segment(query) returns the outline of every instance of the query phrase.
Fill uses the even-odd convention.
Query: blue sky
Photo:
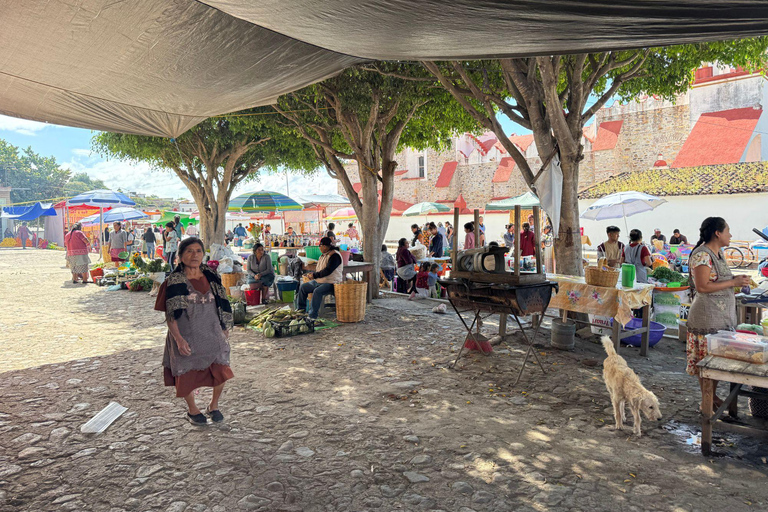
[[[95,132],[89,130],[42,123],[0,115],[0,137],[13,145],[25,148],[30,145],[34,151],[45,156],[54,156],[61,165],[68,168],[74,173],[85,172],[91,177],[103,180],[109,188],[155,194],[160,197],[191,198],[190,194],[180,180],[173,173],[153,170],[147,165],[105,159],[91,151],[91,138]],[[337,191],[336,182],[323,171],[311,177],[289,175],[290,195],[334,193]],[[261,174],[259,181],[241,185],[237,192],[245,192],[262,189],[285,193],[286,187],[285,175]]]

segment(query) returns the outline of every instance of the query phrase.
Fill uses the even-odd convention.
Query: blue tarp
[[[44,204],[38,202],[31,206],[17,206],[3,207],[3,212],[2,217],[18,221],[30,221],[38,218],[41,216],[56,216],[55,210],[50,203]]]

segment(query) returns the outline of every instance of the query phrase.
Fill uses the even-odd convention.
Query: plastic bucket
[[[282,292],[291,291],[295,291],[298,287],[298,282],[291,280],[285,281],[277,281],[277,286],[278,290]]]
[[[245,290],[245,294],[246,304],[249,306],[255,306],[261,304],[261,290]]]
[[[295,298],[295,293],[294,289],[289,291],[282,291],[280,292],[281,296],[281,301],[284,303],[293,303]]]
[[[345,250],[340,250],[340,254],[342,258],[342,262],[344,266],[348,265],[350,257],[350,253],[349,252]]]

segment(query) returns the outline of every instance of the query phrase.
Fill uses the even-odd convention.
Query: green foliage
[[[34,152],[31,147],[21,150],[4,140],[0,139],[0,178],[4,181],[3,185],[12,187],[11,194],[12,203],[49,200],[61,197],[65,194],[65,186],[70,176],[70,170],[61,168],[54,157],[45,157]]]
[[[205,170],[206,161],[214,161],[221,157],[226,157],[220,164],[225,165],[227,154],[240,145],[252,144],[245,153],[238,156],[234,170],[248,175],[246,179],[253,178],[252,171],[264,167],[276,169],[284,165],[292,169],[308,171],[316,166],[311,150],[304,141],[291,130],[276,122],[278,116],[269,108],[258,108],[230,115],[206,119],[176,139],[105,132],[95,135],[92,141],[92,148],[101,155],[136,162],[146,162],[159,170],[180,168],[189,171],[196,169]]]
[[[621,99],[630,99],[639,94],[654,94],[673,100],[675,95],[687,90],[693,82],[694,71],[706,63],[716,62],[722,66],[726,65],[751,71],[761,70],[766,65],[766,52],[768,48],[768,37],[758,37],[756,38],[683,45],[651,49],[639,75],[627,81],[619,88],[618,93]],[[614,78],[624,70],[620,69],[610,73],[609,78]]]
[[[367,143],[373,148],[378,144],[384,144],[385,134],[392,133],[400,123],[406,123],[395,149],[400,150],[407,146],[419,150],[427,148],[445,148],[450,142],[450,137],[458,132],[478,130],[478,126],[460,105],[417,63],[398,62],[381,64],[375,69],[359,66],[350,68],[335,77],[280,98],[277,104],[281,109],[291,113],[291,118],[310,131],[314,137],[318,134],[311,128],[318,126],[328,131],[334,149],[351,157],[361,157],[350,144],[351,135],[344,125],[366,126],[373,115],[376,121],[380,120]]]
[[[596,199],[613,193],[627,191],[636,191],[658,196],[704,195],[711,194],[756,193],[768,191],[768,162],[754,162],[750,163],[726,164],[673,169],[651,169],[646,171],[620,174],[593,186],[581,193],[579,197],[583,199]]]
[[[104,189],[108,188],[102,180],[90,178],[86,173],[79,173],[73,175],[69,180],[65,186],[65,195],[69,197],[77,195],[91,190]]]

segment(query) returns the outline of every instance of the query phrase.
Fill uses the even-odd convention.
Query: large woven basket
[[[348,323],[361,322],[365,316],[367,291],[368,283],[362,281],[348,280],[334,285],[334,291],[335,295],[337,320],[341,322]]]
[[[221,275],[222,285],[226,291],[233,286],[237,286],[237,285],[241,278],[243,274],[241,273],[223,273]]]
[[[588,285],[604,287],[615,287],[621,272],[615,269],[604,269],[594,266],[590,266],[585,269],[585,280]]]

